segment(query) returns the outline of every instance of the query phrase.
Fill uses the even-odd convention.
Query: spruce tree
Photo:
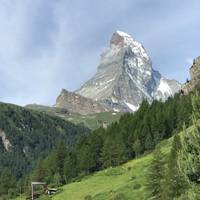
[[[133,150],[135,154],[135,157],[137,157],[141,154],[142,150],[142,145],[139,139],[136,139],[136,140],[133,145]]]
[[[163,187],[164,169],[164,163],[165,165],[163,158],[164,157],[162,152],[161,152],[160,148],[158,148],[154,151],[153,155],[153,159],[151,164],[149,168],[149,170],[147,176],[146,189],[148,190],[149,194],[149,198],[152,199],[159,200],[163,200]]]
[[[147,133],[145,141],[145,150],[152,150],[154,147],[154,142],[152,137],[150,133]]]
[[[186,130],[186,128],[184,124],[183,131],[183,142],[182,149],[180,153],[179,160],[181,169],[188,179],[190,181],[195,183],[199,182],[200,176],[200,131],[200,127],[197,120],[199,119],[200,114],[200,96],[198,92],[196,92],[192,97],[192,108],[193,106],[192,121],[193,127],[190,131]]]
[[[72,151],[68,150],[65,160],[64,165],[64,174],[66,183],[70,182],[71,179],[77,176],[78,169],[77,168],[77,162],[76,153],[75,155],[74,151],[70,150]]]
[[[1,170],[0,179],[0,196],[7,195],[8,195],[8,193],[9,189],[16,190],[16,180],[14,176],[12,175],[11,171],[7,168],[5,168],[2,172]]]
[[[66,156],[66,147],[64,143],[64,142],[61,141],[58,145],[56,151],[55,155],[56,165],[57,168],[56,171],[59,175],[61,179],[60,181],[63,185],[65,183],[64,172],[64,163]]]
[[[170,153],[167,165],[167,168],[165,176],[165,199],[167,199],[171,200],[171,199],[179,197],[180,195],[184,193],[187,187],[187,183],[186,179],[184,175],[180,170],[178,160],[179,153],[182,147],[180,136],[176,134],[174,137],[171,150]]]

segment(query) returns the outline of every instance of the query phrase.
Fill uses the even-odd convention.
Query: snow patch
[[[120,110],[115,108],[113,110],[116,112],[120,112]]]
[[[130,37],[130,38],[132,37],[128,34],[122,31],[118,31],[120,30],[116,31],[117,34],[123,37]]]
[[[160,81],[160,83],[157,89],[157,91],[159,91],[164,95],[172,95],[172,91],[170,87],[166,81],[165,82],[164,78],[161,78]]]
[[[148,97],[151,99],[152,98],[145,90],[142,86],[141,84],[134,80],[132,76],[128,71],[126,68],[126,71],[129,77],[133,82],[140,90],[142,92]]]
[[[138,110],[139,106],[134,106],[134,105],[127,102],[124,103],[130,108],[128,109],[130,109],[134,112]]]

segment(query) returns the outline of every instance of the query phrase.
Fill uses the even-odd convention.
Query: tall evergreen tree
[[[135,154],[136,158],[137,157],[142,153],[142,145],[140,139],[136,139],[136,140],[133,144],[133,150]]]
[[[181,169],[182,169],[184,174],[187,176],[189,181],[194,182],[198,182],[200,178],[200,131],[200,127],[197,121],[198,118],[199,120],[200,114],[200,106],[199,100],[200,102],[200,96],[198,92],[196,92],[192,97],[192,102],[193,112],[192,117],[193,129],[189,131],[186,128],[184,124],[183,131],[184,135],[182,149],[179,157]]]
[[[69,151],[71,150],[68,150],[65,160],[64,165],[64,175],[66,180],[66,184],[67,183],[73,178],[77,176],[78,169],[77,168],[77,160],[75,152],[73,150]]]
[[[14,176],[12,175],[11,171],[7,168],[5,168],[2,172],[1,170],[0,179],[0,196],[7,195],[8,195],[9,191],[10,190],[11,190],[15,191],[16,189],[16,180]]]
[[[56,152],[55,155],[55,160],[57,169],[56,170],[59,175],[61,179],[60,181],[61,183],[65,183],[64,170],[64,163],[66,156],[66,147],[63,141],[62,140],[59,144],[58,142],[58,145],[55,151]]]
[[[186,179],[184,175],[180,170],[178,160],[179,152],[180,152],[182,147],[181,140],[179,135],[175,135],[173,141],[172,146],[167,164],[167,168],[165,176],[165,189],[164,191],[166,200],[170,200],[178,197],[184,193],[187,187],[187,183]]]
[[[146,183],[146,189],[147,189],[149,193],[149,197],[150,199],[159,200],[163,200],[163,185],[164,171],[164,167],[165,161],[164,163],[163,157],[164,157],[160,149],[161,148],[156,148],[153,155],[153,159],[148,171]]]

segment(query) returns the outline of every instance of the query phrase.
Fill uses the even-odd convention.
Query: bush
[[[137,183],[133,185],[133,189],[136,190],[142,187],[141,186],[139,183]]]
[[[90,195],[88,195],[84,197],[84,200],[92,200],[92,196]]]

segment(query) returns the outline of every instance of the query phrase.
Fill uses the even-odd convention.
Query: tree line
[[[200,126],[198,121],[200,118],[200,95],[198,91],[192,97],[192,105],[193,109],[191,119],[192,117],[192,127],[189,131],[184,124],[183,125],[182,134],[176,134],[173,138],[172,146],[170,152],[168,156],[162,152],[161,148],[157,147],[154,153],[152,162],[149,168],[149,172],[147,174],[147,181],[146,188],[149,194],[149,199],[164,200],[174,200],[172,199],[181,200],[189,200],[200,199],[199,185],[200,181]]]
[[[55,149],[48,155],[48,157],[40,161],[35,169],[29,178],[30,180],[44,181],[51,185],[57,186],[72,182],[72,181],[81,179],[84,176],[99,170],[110,167],[114,167],[126,162],[139,156],[146,152],[152,151],[158,143],[164,139],[168,138],[180,131],[184,122],[187,126],[191,125],[192,121],[190,118],[192,111],[191,95],[185,96],[178,94],[170,98],[165,102],[155,101],[151,104],[144,100],[138,111],[132,114],[131,113],[127,113],[122,116],[119,121],[112,124],[106,129],[102,128],[102,127],[94,131],[90,134],[86,136],[80,137],[76,143],[72,147],[68,148],[63,142],[59,143]]]

